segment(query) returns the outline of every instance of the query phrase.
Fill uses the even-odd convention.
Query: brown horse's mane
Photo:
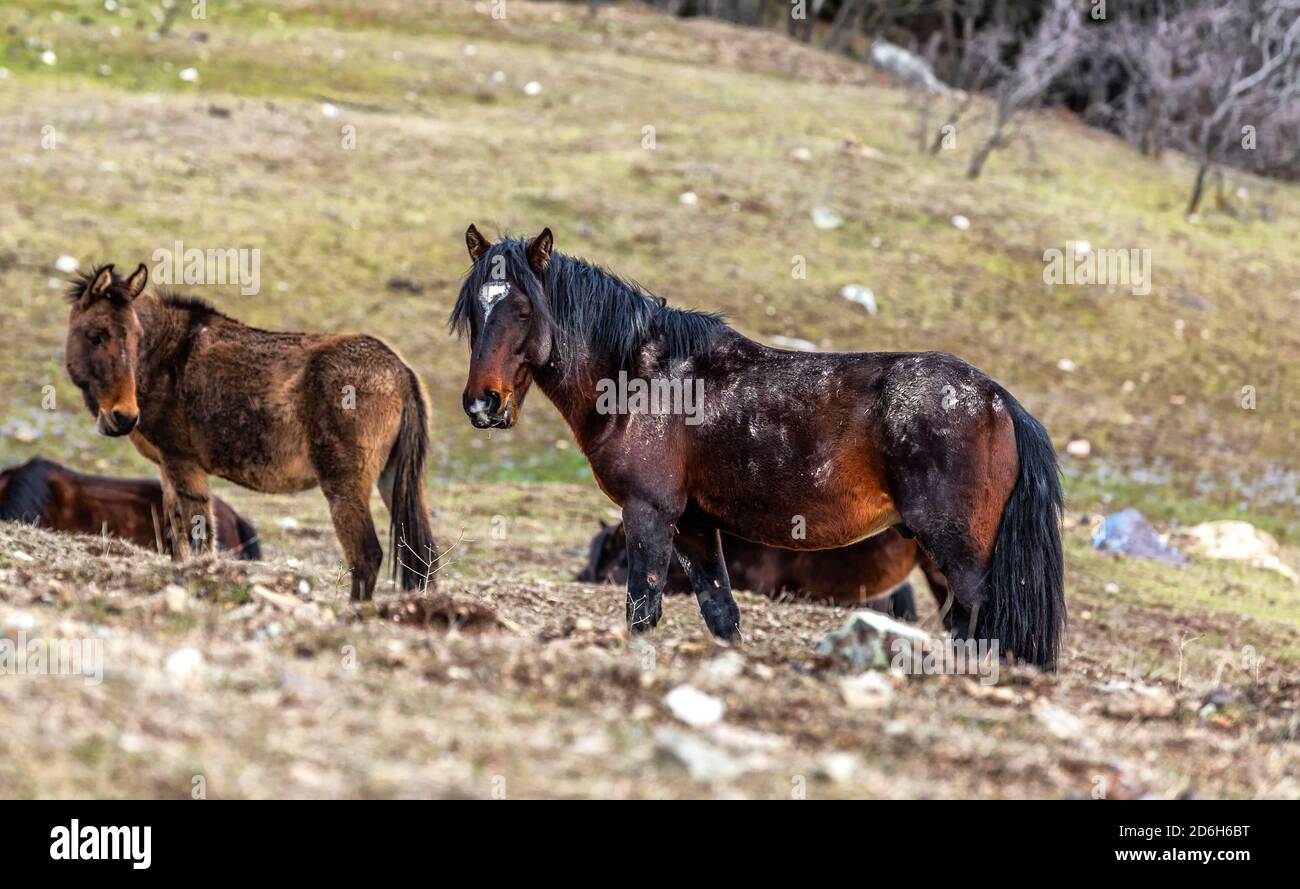
[[[229,317],[205,300],[175,291],[167,287],[155,287],[154,291],[164,306],[181,309],[205,316]],[[95,265],[87,272],[80,272],[70,282],[64,298],[70,303],[76,303],[82,299],[87,290],[104,269],[111,267],[106,265]],[[112,283],[107,292],[108,298],[119,305],[126,305],[126,298],[120,287],[126,280],[114,270],[112,274]]]

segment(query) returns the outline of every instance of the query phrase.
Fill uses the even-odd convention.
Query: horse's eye
[[[88,333],[87,337],[91,345],[97,348],[103,345],[103,337],[97,333]]]

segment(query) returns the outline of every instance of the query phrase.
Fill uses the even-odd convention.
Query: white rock
[[[860,758],[856,755],[845,751],[835,751],[824,756],[818,763],[816,773],[836,784],[846,784],[853,780],[859,771],[861,766]]]
[[[655,732],[655,749],[659,755],[685,767],[693,780],[704,782],[727,781],[735,778],[752,769],[757,763],[756,758],[762,755],[755,753],[740,757],[697,736],[677,729],[661,728]]]
[[[1085,724],[1077,717],[1060,707],[1044,699],[1038,699],[1033,706],[1033,714],[1049,733],[1060,739],[1078,741],[1087,736],[1087,730]]]
[[[698,204],[698,195],[692,191],[683,192],[679,197],[679,201],[684,205],[692,206]]]
[[[276,523],[277,527],[283,530],[296,530],[300,528],[300,524],[294,517],[284,517],[277,520]]]
[[[475,56],[477,53],[477,48],[475,44],[466,44],[463,49],[464,55],[471,57]]]
[[[542,90],[542,85],[536,81],[529,81],[523,88],[524,93],[529,96],[537,96]]]
[[[843,226],[843,218],[832,208],[822,205],[811,208],[810,216],[816,228],[824,230],[832,230]]]
[[[321,103],[320,110],[323,116],[329,119],[338,118],[339,110],[333,103]]]
[[[1111,582],[1107,582],[1103,588],[1105,593],[1111,595],[1118,594],[1120,590],[1118,584]]]
[[[203,665],[203,656],[196,648],[186,647],[177,650],[168,656],[164,663],[164,670],[169,677],[176,681],[183,681],[194,675]]]
[[[805,162],[812,160],[812,152],[808,149],[804,147],[797,147],[790,152],[790,156],[794,159]]]
[[[1070,456],[1077,459],[1085,459],[1090,456],[1091,450],[1091,446],[1088,439],[1079,437],[1080,438],[1074,438],[1067,442],[1066,449],[1066,453]]]
[[[43,63],[50,66],[56,65],[58,60],[56,53],[51,50],[46,50],[41,54],[40,58]]]
[[[665,699],[665,703],[676,718],[696,728],[711,726],[719,722],[725,712],[725,705],[723,701],[688,685],[682,685],[669,692]]]
[[[188,67],[180,71],[178,75],[181,80],[187,82],[196,82],[199,78],[199,73],[197,69],[192,67]]]
[[[721,682],[735,679],[743,674],[745,663],[745,658],[736,651],[727,651],[713,659],[704,666],[703,671],[705,676],[712,680]]]
[[[873,709],[884,705],[892,698],[894,691],[893,685],[885,674],[875,671],[868,671],[857,675],[840,679],[839,689],[846,705],[856,709]]]
[[[177,584],[168,584],[163,590],[164,601],[169,612],[176,613],[182,613],[187,610],[190,599],[189,591]]]
[[[1280,546],[1275,538],[1245,521],[1226,520],[1208,522],[1170,532],[1170,543],[1205,558],[1241,561],[1253,566],[1277,572],[1294,581],[1298,580],[1297,571],[1280,559]]]
[[[76,271],[79,266],[78,260],[69,255],[60,255],[55,262],[55,268],[60,272],[66,274],[70,274]]]
[[[964,231],[970,229],[971,223],[969,219],[963,215],[957,214],[952,217],[951,222],[953,226],[959,230]]]
[[[1057,368],[1062,371],[1068,373],[1073,373],[1077,368],[1077,364],[1072,360],[1068,358],[1060,358],[1057,363]]]
[[[849,284],[842,288],[841,295],[844,299],[862,306],[872,315],[877,314],[877,305],[873,291],[869,288],[856,284]]]

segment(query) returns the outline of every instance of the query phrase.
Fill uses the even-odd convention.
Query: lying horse
[[[470,366],[462,406],[476,428],[508,428],[516,423],[533,379],[564,416],[603,491],[622,508],[630,553],[626,618],[633,633],[654,627],[662,614],[662,592],[674,548],[689,576],[707,626],[717,638],[740,639],[740,614],[731,593],[719,530],[765,545],[801,550],[843,547],[892,527],[917,539],[947,579],[954,598],[945,621],[956,636],[995,640],[1002,655],[1047,667],[1055,666],[1065,619],[1060,521],[1062,497],[1055,451],[1044,428],[1003,388],[973,366],[943,353],[803,353],[773,349],[746,338],[715,315],[669,307],[662,299],[581,260],[555,253],[549,228],[529,241],[507,239],[493,245],[472,226],[465,233],[472,264],[450,316],[449,326],[470,338]]]
[[[161,527],[164,512],[162,488],[159,482],[149,479],[122,479],[78,473],[56,462],[42,458],[34,458],[26,463],[0,472],[0,520],[32,524],[56,531],[86,534],[107,534],[145,548],[165,547],[168,552],[172,551],[171,538]],[[221,499],[213,497],[217,547],[248,560],[261,560],[260,546],[254,527]]]
[[[199,300],[168,293],[144,293],[148,273],[143,263],[129,278],[116,275],[111,264],[81,277],[68,292],[71,309],[65,355],[66,367],[103,435],[130,436],[137,449],[160,466],[165,516],[176,560],[187,558],[192,547],[211,550],[212,505],[206,477],[211,473],[253,490],[276,493],[302,491],[320,484],[352,575],[352,599],[371,598],[383,555],[371,517],[369,499],[376,482],[392,517],[390,536],[393,570],[406,590],[430,585],[436,553],[423,491],[424,467],[428,447],[427,402],[419,379],[390,346],[371,336],[270,332],[245,325]]]
[[[893,528],[841,549],[799,552],[756,544],[723,532],[720,538],[732,587],[746,589],[772,597],[787,595],[800,600],[845,605],[864,605],[901,619],[915,621],[917,616],[912,586],[905,580],[913,567],[919,565],[925,573],[929,585],[941,609],[947,597],[946,581],[916,543]],[[608,525],[602,522],[602,527],[592,540],[587,564],[575,579],[579,581],[626,583],[628,574],[627,545],[623,523]],[[672,558],[664,594],[692,593],[690,581],[676,557]]]

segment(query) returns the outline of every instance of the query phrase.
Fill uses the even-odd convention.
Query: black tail
[[[240,515],[236,513],[235,517],[237,530],[240,546],[239,557],[244,560],[259,561],[263,558],[257,533],[254,527]]]
[[[1019,458],[1019,477],[1004,509],[985,586],[988,594],[980,622],[978,637],[999,639],[1003,653],[1012,652],[1018,660],[1055,670],[1066,619],[1060,522],[1063,509],[1063,497],[1056,454],[1044,427],[1004,391],[1001,395],[1010,408]]]
[[[392,480],[390,542],[391,565],[394,578],[399,578],[403,590],[414,590],[434,586],[434,576],[438,554],[432,531],[430,517],[424,498],[424,474],[429,442],[427,407],[418,378],[408,367],[409,386],[405,399],[398,437],[390,456],[387,470],[391,470]]]

